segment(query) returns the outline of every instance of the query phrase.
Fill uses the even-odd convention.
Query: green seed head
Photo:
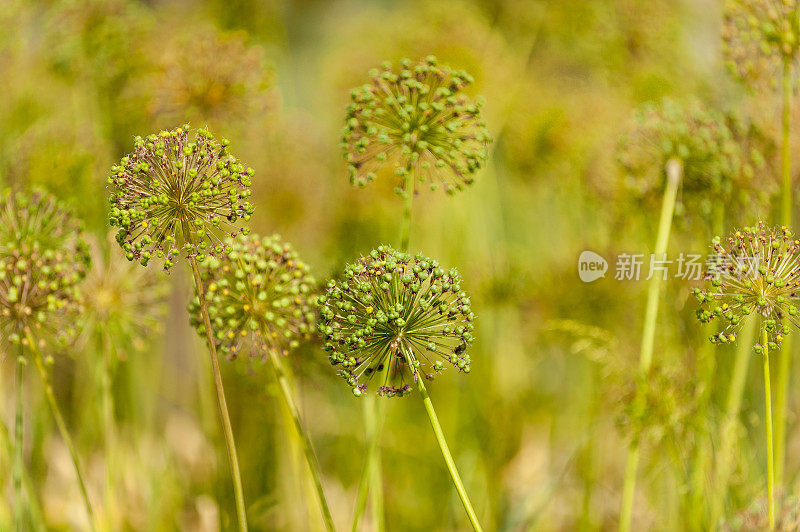
[[[387,171],[394,173],[399,180],[398,193],[402,195],[411,192],[406,189],[407,177],[433,189],[442,188],[448,193],[453,193],[474,182],[474,175],[486,160],[490,136],[479,112],[483,102],[470,100],[463,92],[473,79],[465,72],[439,66],[433,56],[419,62],[402,61],[398,70],[386,62],[380,70],[372,70],[370,82],[351,91],[351,103],[347,109],[342,145],[352,184],[363,186],[376,178],[379,173]]]
[[[230,359],[235,359],[244,347],[249,347],[252,356],[266,357],[268,350],[285,355],[311,334],[314,323],[315,281],[309,272],[309,267],[300,259],[291,245],[282,241],[278,235],[263,238],[254,235],[229,239],[226,243],[230,251],[220,258],[212,258],[203,265],[201,272],[213,333],[217,341],[217,348]],[[196,297],[189,307],[192,324],[203,337],[205,329],[199,301]]]
[[[205,129],[196,130],[191,139],[189,125],[136,140],[134,151],[111,169],[108,181],[111,186],[110,201],[111,205],[110,226],[119,228],[117,241],[131,261],[135,260],[146,266],[152,258],[164,259],[164,269],[169,269],[180,250],[202,262],[208,256],[221,256],[225,250],[221,238],[225,235],[234,236],[247,233],[247,229],[236,224],[250,219],[254,208],[248,201],[253,170],[245,167],[227,151],[227,140],[218,141]]]
[[[341,367],[341,374],[358,397],[366,392],[368,382],[375,380],[378,395],[401,396],[410,391],[410,384],[421,375],[431,380],[449,364],[467,374],[470,370],[470,356],[465,352],[473,340],[474,320],[469,298],[461,289],[461,279],[456,269],[444,270],[437,261],[418,255],[413,257],[383,245],[347,267],[341,280],[330,280],[326,293],[320,299],[319,331],[324,338],[331,364]]]
[[[75,218],[52,196],[38,190],[31,193],[13,193],[7,191],[0,194],[0,332],[3,340],[14,344],[22,342],[28,331],[41,340],[66,341],[74,334],[70,319],[81,309],[82,297],[78,287],[85,276],[90,260],[87,247],[82,238],[82,224]]]
[[[797,57],[800,50],[800,4],[795,0],[726,0],[723,24],[723,47],[729,69],[739,78],[754,88],[775,85],[784,63],[792,63]]]
[[[713,244],[713,268],[707,275],[709,287],[694,290],[700,304],[696,315],[703,324],[716,320],[721,323],[721,331],[709,337],[712,343],[721,344],[735,342],[736,332],[746,316],[753,315],[760,317],[762,330],[767,332],[771,350],[776,348],[790,331],[790,325],[800,326],[797,304],[800,299],[800,243],[787,227],[771,228],[761,221],[754,227],[748,227],[734,232],[726,240],[716,239]]]

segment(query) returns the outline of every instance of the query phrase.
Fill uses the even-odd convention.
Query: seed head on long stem
[[[470,358],[466,351],[473,340],[474,318],[469,298],[461,288],[461,278],[456,269],[446,270],[436,261],[420,255],[414,256],[398,252],[388,246],[382,246],[346,267],[341,280],[330,280],[326,293],[320,297],[320,315],[319,330],[323,336],[331,364],[342,367],[341,374],[358,397],[367,391],[367,382],[377,379],[379,395],[401,396],[410,391],[413,378],[420,374],[430,380],[443,370],[447,362],[466,374],[470,371]],[[411,357],[414,367],[409,367],[406,357]]]

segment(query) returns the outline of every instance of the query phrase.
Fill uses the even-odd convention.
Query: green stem
[[[412,173],[409,165],[406,170],[404,185],[404,208],[401,228],[400,251],[406,253],[409,247],[414,193],[414,182]]]
[[[26,336],[32,351],[34,362],[40,374],[42,380],[46,398],[48,402],[60,434],[69,452],[77,479],[85,507],[88,515],[91,530],[96,530],[95,519],[93,510],[85,483],[79,458],[72,439],[69,433],[62,414],[58,406],[53,389],[52,383],[44,365],[42,354],[29,331],[27,331]]]
[[[477,532],[482,532],[482,528],[478,520],[475,512],[469,499],[450,451],[434,408],[424,383],[424,378],[416,369],[418,365],[412,357],[410,353],[404,345],[400,347],[409,367],[414,369],[414,376],[433,430],[449,472],[468,517],[473,528]]]
[[[190,256],[190,261],[194,277],[198,299],[199,300],[205,328],[217,398],[217,404],[225,437],[227,452],[234,490],[234,495],[240,532],[247,532],[247,519],[241,478],[232,427],[228,411],[216,348],[208,312],[208,305],[205,299],[205,292],[198,264],[194,256]],[[191,235],[187,223],[183,222],[184,237],[187,242],[191,242]]]
[[[792,348],[792,336],[788,335],[781,348],[779,355],[776,385],[775,418],[775,456],[776,466],[775,471],[776,483],[781,487],[784,479],[787,412],[789,378],[791,366]],[[782,181],[782,210],[781,217],[783,226],[791,226],[793,218],[793,208],[790,150],[790,116],[792,91],[791,82],[791,63],[784,58],[782,78],[782,134],[781,159]]]
[[[720,430],[720,441],[717,470],[715,478],[711,504],[711,524],[712,530],[716,529],[718,521],[722,515],[729,479],[733,469],[735,459],[734,452],[734,446],[737,439],[738,420],[751,356],[751,352],[756,330],[756,320],[751,318],[744,322],[737,348],[728,394],[725,413]]]
[[[46,528],[42,514],[36,498],[36,492],[34,488],[29,474],[23,464],[21,476],[21,480],[22,488],[25,494],[25,508],[30,519],[31,529],[36,530],[45,530]],[[8,428],[0,419],[0,440],[2,440],[2,452],[4,460],[14,460],[15,447]],[[16,518],[16,510],[23,510],[15,503],[14,509]]]
[[[116,435],[116,429],[114,421],[114,404],[112,386],[111,352],[107,342],[100,340],[101,354],[103,358],[101,383],[102,393],[102,420],[104,433],[105,457],[105,498],[106,524],[107,530],[114,530],[114,450]]]
[[[671,159],[666,166],[667,179],[663,199],[654,254],[656,258],[663,259],[667,250],[678,186],[682,177],[682,164],[676,159]],[[650,369],[654,347],[655,331],[662,280],[661,276],[654,274],[651,278],[649,284],[642,338],[640,349],[640,357],[639,372],[641,376],[646,376]],[[628,452],[621,505],[619,527],[620,532],[629,532],[631,528],[632,516],[639,456],[639,438],[637,433],[631,441]],[[638,420],[643,413],[642,396],[641,390],[637,390],[634,406],[634,419]]]
[[[278,357],[277,353],[270,349],[268,355],[282,393],[285,404],[292,418],[296,431],[299,436],[321,509],[325,526],[328,531],[335,531],[333,519],[323,490],[319,464],[309,435],[302,422],[299,411],[293,397],[291,386],[289,382],[282,362]],[[262,335],[266,336],[262,330]]]
[[[769,529],[774,530],[775,523],[774,508],[774,467],[773,444],[772,417],[770,383],[769,358],[769,349],[768,338],[766,328],[762,333],[762,341],[764,364],[765,414],[766,435],[767,457],[767,494]]]
[[[14,434],[15,438],[14,453],[14,470],[13,474],[14,492],[14,512],[17,532],[21,532],[25,530],[24,521],[24,505],[22,494],[23,452],[23,389],[24,367],[25,362],[22,342],[20,343],[19,350],[19,356],[16,362],[16,414]]]
[[[382,503],[382,483],[380,467],[380,435],[383,420],[378,411],[378,398],[368,393],[363,399],[363,413],[365,422],[366,438],[368,443],[366,458],[363,465],[357,491],[356,502],[356,507],[351,531],[358,532],[360,520],[366,508],[367,496],[368,491],[372,493],[372,512],[376,530],[383,530],[384,526]]]

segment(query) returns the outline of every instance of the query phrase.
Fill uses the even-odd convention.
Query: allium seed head
[[[709,323],[716,319],[722,324],[722,331],[713,335],[709,339],[714,343],[727,343],[735,341],[737,330],[748,315],[761,317],[761,329],[767,331],[771,350],[777,349],[783,338],[790,330],[790,325],[799,326],[797,302],[800,297],[800,243],[787,227],[771,228],[760,221],[756,226],[735,231],[726,239],[714,238],[713,246],[715,267],[707,275],[709,287],[694,290],[700,304],[697,315],[700,322]],[[762,346],[756,346],[756,351],[760,352]]]
[[[81,307],[81,295],[78,286],[85,276],[90,260],[87,247],[82,238],[82,224],[62,207],[55,198],[41,191],[24,194],[7,192],[0,194],[0,334],[3,340],[18,345],[29,331],[41,340],[63,340],[75,333],[65,316],[75,314]]]
[[[375,179],[383,168],[391,169],[401,180],[396,192],[404,195],[406,176],[428,184],[432,190],[442,187],[447,193],[453,193],[474,182],[475,173],[486,160],[490,135],[480,115],[481,99],[473,102],[463,92],[473,79],[465,72],[439,66],[433,56],[416,63],[404,58],[397,73],[390,63],[384,63],[381,69],[371,71],[371,81],[351,91],[351,103],[348,107],[342,142],[352,184],[362,186]]]
[[[665,164],[671,159],[679,159],[683,166],[682,190],[680,207],[707,217],[713,214],[715,205],[729,205],[739,190],[747,190],[746,201],[753,201],[753,186],[755,172],[765,167],[765,159],[750,138],[753,133],[733,117],[726,117],[694,100],[681,104],[672,100],[666,100],[658,105],[646,104],[637,109],[629,131],[620,140],[618,160],[624,170],[625,186],[641,197],[662,194]]]
[[[236,226],[237,221],[250,219],[254,207],[247,201],[253,170],[245,167],[229,153],[226,140],[218,141],[206,130],[198,129],[191,140],[189,125],[136,140],[134,151],[113,168],[107,182],[112,186],[110,225],[119,228],[117,240],[129,260],[138,260],[145,266],[154,256],[164,260],[164,268],[169,269],[182,244],[185,253],[202,262],[208,255],[221,256],[225,250],[224,235],[234,236],[247,233],[249,229]]]
[[[384,245],[347,267],[340,281],[330,280],[326,293],[320,299],[320,320],[318,328],[325,341],[324,349],[329,352],[329,360],[335,366],[342,366],[341,374],[358,397],[366,392],[368,382],[374,378],[378,384],[377,395],[401,396],[408,392],[411,384],[420,374],[429,380],[442,371],[447,362],[466,374],[470,371],[470,356],[465,352],[473,340],[474,320],[469,298],[461,289],[461,279],[456,269],[444,270],[437,261],[419,255],[412,257]],[[406,359],[411,359],[414,367],[410,367]]]
[[[301,261],[292,246],[277,235],[262,237],[251,235],[228,240],[229,254],[220,258],[213,258],[206,262],[201,269],[208,309],[219,351],[231,359],[236,358],[245,345],[251,348],[251,355],[265,358],[268,350],[284,355],[298,346],[301,339],[309,337],[314,325],[315,279],[310,275],[308,265]],[[196,297],[189,307],[191,322],[201,336],[206,335],[199,302]]]
[[[775,85],[775,81],[784,61],[791,62],[797,58],[800,51],[800,3],[796,0],[727,0],[725,6],[722,35],[724,51],[731,71],[744,81],[754,86]]]
[[[166,302],[170,287],[163,278],[151,270],[141,268],[123,258],[121,254],[110,248],[116,247],[113,231],[108,237],[104,246],[97,238],[88,238],[92,266],[82,286],[85,297],[85,307],[80,317],[79,323],[83,342],[97,341],[98,337],[108,342],[107,346],[123,360],[132,351],[142,351],[162,329],[162,324],[166,311]]]

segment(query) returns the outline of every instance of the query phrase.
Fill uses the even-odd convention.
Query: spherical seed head
[[[168,270],[182,247],[187,256],[194,256],[200,263],[208,256],[221,256],[225,250],[223,237],[248,233],[248,228],[236,226],[237,222],[249,220],[254,208],[248,201],[253,170],[245,167],[228,151],[226,140],[218,141],[205,129],[197,129],[191,140],[189,125],[143,138],[136,138],[134,151],[112,169],[108,181],[111,186],[110,200],[111,204],[110,225],[119,228],[117,240],[129,260],[135,260],[146,266],[154,256],[164,260],[164,268]]]
[[[324,349],[328,351],[331,364],[342,368],[341,374],[358,397],[366,392],[369,380],[376,379],[378,395],[401,396],[408,392],[413,381],[421,375],[432,380],[448,363],[465,373],[470,372],[470,356],[465,352],[473,340],[474,320],[469,298],[461,289],[461,279],[456,269],[444,270],[437,261],[418,255],[413,257],[383,245],[347,267],[341,280],[330,280],[326,293],[320,297],[320,315],[318,328],[325,341]]]
[[[218,350],[230,359],[236,358],[246,345],[253,356],[266,357],[269,351],[285,355],[298,346],[301,340],[310,336],[314,326],[315,281],[309,272],[309,266],[303,262],[290,244],[285,242],[277,235],[262,237],[251,235],[228,240],[229,253],[219,258],[211,258],[201,269],[210,319]],[[189,307],[191,322],[201,336],[205,336],[205,327],[199,301],[196,297]]]
[[[87,247],[82,238],[82,224],[60,205],[54,197],[39,190],[29,193],[13,193],[7,191],[0,194],[0,333],[2,340],[14,344],[22,343],[28,331],[41,340],[67,340],[74,332],[69,321],[64,319],[81,309],[82,298],[78,286],[84,278],[90,262]]]
[[[723,24],[723,47],[729,69],[738,77],[755,88],[766,86],[775,86],[777,77],[780,73],[784,62],[792,62],[797,58],[800,51],[800,3],[796,0],[728,0],[725,4]]]
[[[347,109],[342,145],[352,184],[362,186],[375,179],[384,168],[391,169],[400,179],[397,192],[402,195],[408,192],[405,188],[406,177],[428,185],[432,190],[442,187],[447,193],[453,193],[474,182],[474,175],[486,160],[490,136],[480,113],[482,100],[472,101],[463,92],[473,79],[465,72],[439,66],[433,56],[418,62],[403,60],[397,72],[390,63],[384,63],[381,69],[372,71],[370,82],[351,91],[351,103]]]
[[[753,137],[755,133],[734,116],[726,117],[695,100],[681,103],[671,100],[665,100],[657,105],[647,103],[636,110],[630,130],[620,138],[618,160],[623,170],[626,187],[641,197],[662,194],[666,163],[675,158],[682,163],[683,171],[680,207],[707,217],[713,214],[715,205],[729,205],[738,190],[749,190],[746,201],[758,200],[754,177],[755,173],[765,167],[765,161]]]
[[[120,359],[126,359],[131,351],[143,351],[152,339],[162,332],[169,286],[163,278],[151,270],[142,268],[124,259],[121,254],[110,248],[116,247],[114,233],[110,232],[104,246],[98,238],[88,238],[92,266],[82,286],[85,297],[84,309],[80,316],[79,325],[83,342],[87,344],[99,341],[107,342],[106,347],[111,349]]]
[[[800,243],[787,227],[771,228],[761,221],[755,226],[735,231],[726,240],[716,238],[713,243],[713,269],[707,275],[708,287],[693,291],[701,304],[696,316],[703,324],[716,320],[721,323],[722,331],[711,336],[712,343],[729,343],[735,341],[737,331],[746,316],[760,316],[762,329],[768,333],[770,350],[777,349],[783,337],[790,332],[791,325],[799,326],[797,305],[800,282]],[[759,345],[755,350],[760,351],[763,346]]]

